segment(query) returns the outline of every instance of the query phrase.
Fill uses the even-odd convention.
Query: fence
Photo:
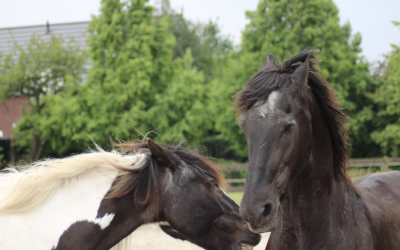
[[[354,179],[370,173],[381,171],[381,172],[385,172],[389,171],[391,166],[400,166],[400,157],[396,158],[390,158],[385,156],[381,158],[352,159],[350,161],[348,167],[348,172],[350,176]],[[248,163],[238,163],[236,164],[223,164],[224,168],[229,171],[248,171]],[[237,183],[245,183],[247,179],[232,179],[229,178],[226,180],[230,185],[229,191],[243,191],[245,187],[241,186],[233,186],[230,184]]]

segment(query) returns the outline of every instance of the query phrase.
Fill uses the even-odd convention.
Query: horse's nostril
[[[263,216],[264,217],[266,218],[270,216],[272,209],[272,205],[271,203],[267,203],[264,207]]]

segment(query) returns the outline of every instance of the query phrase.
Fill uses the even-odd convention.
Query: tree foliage
[[[90,145],[90,139],[104,146],[110,143],[110,139],[127,140],[140,137],[137,130],[144,134],[150,131],[156,131],[151,136],[163,141],[177,141],[186,138],[192,143],[198,143],[204,140],[205,131],[210,127],[204,106],[208,88],[203,73],[199,72],[195,64],[196,59],[192,55],[190,46],[187,47],[183,55],[175,54],[176,48],[175,37],[171,31],[169,23],[171,19],[168,15],[153,15],[154,8],[142,0],[123,1],[103,0],[100,15],[92,18],[89,30],[90,34],[89,42],[92,65],[88,81],[81,86],[72,83],[66,93],[52,98],[53,108],[53,118],[48,120],[48,127],[56,128],[48,131],[54,139],[53,148],[60,154],[76,151]],[[58,120],[67,120],[61,125]]]
[[[151,122],[158,132],[161,133],[161,138],[165,141],[171,142],[182,139],[187,139],[191,144],[204,142],[205,137],[207,130],[211,129],[212,123],[206,111],[207,95],[208,88],[204,83],[204,74],[196,69],[193,65],[194,59],[189,48],[183,57],[175,60],[175,70],[174,75],[168,87],[163,91],[155,95],[156,102],[154,106],[149,109],[148,116],[151,117]]]
[[[338,10],[332,0],[293,0],[287,1],[269,0],[267,1],[260,1],[255,11],[249,11],[245,13],[250,22],[244,30],[239,58],[228,63],[224,75],[220,80],[215,82],[215,99],[219,107],[225,106],[224,112],[228,112],[228,107],[232,107],[232,102],[227,102],[228,98],[244,87],[245,82],[262,66],[267,54],[272,53],[279,59],[283,61],[305,49],[320,49],[318,56],[322,61],[320,67],[327,80],[331,83],[334,89],[338,92],[340,101],[345,107],[347,112],[353,119],[352,125],[353,155],[362,156],[365,152],[364,147],[369,149],[376,146],[372,140],[369,141],[370,145],[366,147],[363,135],[371,133],[372,127],[361,126],[360,123],[372,120],[372,102],[366,93],[374,90],[375,84],[368,74],[368,63],[358,54],[362,51],[360,47],[361,39],[360,34],[351,35],[351,28],[349,23],[342,26],[339,22]],[[219,116],[216,126],[223,139],[228,140],[236,139],[232,141],[232,147],[246,155],[244,136],[239,131],[233,117]]]
[[[161,6],[158,11],[144,0],[102,0],[101,12],[90,21],[88,42],[91,68],[85,83],[80,78],[85,57],[82,52],[69,46],[51,45],[38,42],[26,51],[17,51],[2,58],[0,66],[0,99],[5,94],[27,94],[32,96],[31,111],[17,124],[16,134],[20,146],[39,145],[44,141],[47,149],[46,155],[64,155],[85,150],[92,145],[92,140],[104,147],[110,143],[110,139],[127,140],[140,137],[137,131],[145,133],[152,131],[151,137],[164,142],[177,142],[185,138],[192,144],[219,147],[244,160],[247,154],[245,138],[238,126],[232,107],[234,94],[243,88],[252,75],[262,66],[267,54],[272,53],[282,61],[305,49],[320,49],[320,69],[336,91],[340,100],[351,119],[348,124],[353,146],[352,157],[364,157],[381,156],[381,148],[391,155],[399,155],[400,134],[398,74],[399,47],[394,46],[394,50],[388,58],[387,70],[382,67],[371,77],[368,63],[360,54],[361,35],[357,33],[352,35],[350,23],[340,25],[337,8],[332,0],[261,0],[255,11],[249,11],[245,14],[250,21],[244,30],[241,46],[235,48],[229,36],[222,35],[217,22],[198,23],[188,20],[183,14],[170,8],[168,0],[161,0]],[[21,54],[17,62],[12,60],[16,54]],[[19,86],[24,82],[28,82],[27,88]]]
[[[381,76],[383,79],[383,83],[374,95],[374,100],[379,104],[379,110],[377,119],[382,128],[372,133],[372,137],[382,148],[384,153],[394,157],[400,156],[400,70],[399,72],[400,64],[400,46],[392,45],[393,50],[387,57],[387,65],[385,71],[385,75]],[[395,25],[400,26],[400,22],[394,22]]]
[[[205,81],[207,83],[217,75],[220,73],[221,69],[225,62],[224,58],[234,49],[233,43],[230,37],[226,35],[222,35],[218,22],[210,20],[206,23],[194,22],[184,17],[183,13],[180,13],[170,8],[168,0],[162,0],[162,16],[168,16],[170,24],[169,29],[176,39],[176,44],[174,48],[174,58],[183,58],[187,50],[190,49],[194,59],[193,66],[204,73]]]
[[[40,131],[41,123],[49,117],[47,96],[57,95],[63,92],[68,79],[72,79],[75,81],[80,81],[82,76],[85,72],[86,55],[77,46],[72,37],[68,43],[60,36],[51,35],[51,39],[47,41],[41,38],[39,35],[33,34],[26,47],[26,49],[21,45],[14,43],[12,52],[2,56],[2,60],[0,60],[0,85],[3,98],[15,96],[30,96],[30,108],[18,123],[13,133],[16,145],[27,150],[30,156],[29,160],[35,160],[39,158],[45,145],[52,138],[48,138]]]
[[[49,123],[47,127],[54,127],[51,133],[53,137],[57,137],[52,146],[60,155],[70,151],[77,151],[89,147],[91,139],[102,145],[107,145],[112,137],[123,139],[129,139],[136,129],[140,131],[151,131],[146,114],[147,110],[155,104],[155,95],[160,89],[164,89],[171,80],[173,74],[172,55],[172,49],[175,43],[174,37],[169,34],[167,19],[160,19],[155,22],[152,15],[153,7],[146,4],[145,0],[120,1],[112,0],[102,0],[100,16],[93,16],[89,24],[89,37],[88,41],[92,66],[87,81],[82,85],[74,84],[65,95],[60,95],[52,99],[53,107],[52,114],[54,118]],[[69,120],[61,125],[58,121],[64,119]],[[68,141],[68,145],[63,145],[63,141]],[[66,98],[69,102],[63,102]]]

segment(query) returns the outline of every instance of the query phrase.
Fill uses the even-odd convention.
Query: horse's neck
[[[316,198],[320,198],[324,197],[328,199],[331,198],[336,200],[343,198],[335,197],[336,193],[344,194],[340,192],[350,192],[353,186],[347,181],[337,176],[341,176],[335,172],[338,168],[334,164],[334,153],[332,141],[328,126],[315,100],[314,101],[314,105],[310,110],[312,118],[312,146],[311,153],[308,164],[301,173],[295,184],[297,192],[304,193],[313,200]],[[340,190],[340,186],[345,186],[350,188],[348,191]]]
[[[335,231],[340,226],[344,226],[349,221],[333,221],[343,219],[343,213],[353,213],[357,192],[351,184],[342,179],[336,179],[333,174],[332,167],[332,160],[313,156],[313,160],[305,168],[298,180],[290,187],[288,195],[289,201],[286,208],[291,211],[291,217],[295,217],[299,232],[305,229],[323,234],[324,232],[329,233]]]
[[[343,229],[354,227],[354,212],[359,212],[361,207],[365,207],[352,184],[343,179],[334,177],[334,166],[332,146],[328,128],[323,120],[313,120],[313,144],[312,151],[309,163],[304,169],[288,191],[288,198],[283,204],[283,213],[286,218],[283,227],[289,227],[292,237],[296,238],[297,246],[302,245],[306,248],[310,247],[310,242],[314,240],[306,237],[314,237],[315,239],[324,240],[323,245],[329,245],[334,246],[335,242],[335,237],[345,237]]]
[[[134,193],[129,193],[120,198],[102,199],[101,200],[96,211],[96,219],[89,222],[91,223],[82,222],[75,223],[75,226],[80,223],[81,231],[71,227],[67,233],[61,237],[66,239],[73,238],[82,240],[82,246],[86,246],[87,239],[91,238],[90,246],[94,246],[98,245],[96,249],[111,249],[115,250],[128,248],[127,246],[131,245],[132,238],[130,234],[143,224],[154,222],[157,217],[152,203],[143,207],[134,205]],[[94,223],[100,224],[101,230],[98,227],[95,232],[91,231]],[[107,218],[111,218],[105,221],[106,223],[101,223]],[[100,197],[103,198],[107,191]],[[111,187],[112,182],[110,184]]]
[[[79,223],[91,223],[97,225],[103,229],[107,228],[113,220],[115,215],[110,213],[106,214],[102,217],[98,217],[98,210],[104,196],[106,194],[117,174],[117,171],[105,172],[95,171],[64,183],[56,190],[52,196],[36,208],[26,212],[16,214],[0,216],[0,225],[8,225],[0,229],[0,238],[4,237],[1,246],[14,246],[9,248],[5,247],[4,249],[51,249],[57,245],[60,238],[70,227]],[[18,240],[14,239],[17,235],[21,236]]]
[[[156,217],[152,208],[152,204],[145,208],[139,208],[133,204],[133,195],[127,195],[122,198],[110,199],[106,199],[102,201],[97,216],[102,217],[108,214],[115,214],[115,218],[116,223],[110,224],[108,230],[102,230],[97,234],[95,239],[98,249],[109,249],[113,246],[112,250],[126,249],[133,244],[131,244],[132,239],[131,233],[144,224],[155,222]],[[78,238],[80,237],[84,239],[90,237],[90,231],[87,235],[78,235],[73,238]],[[70,233],[74,234],[75,230]]]

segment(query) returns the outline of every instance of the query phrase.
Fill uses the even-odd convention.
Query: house
[[[41,25],[19,27],[1,28],[0,31],[0,53],[7,53],[11,52],[14,41],[25,48],[32,35],[35,33],[41,36],[41,38],[48,41],[51,37],[50,34],[58,35],[62,35],[65,39],[66,44],[68,42],[70,37],[73,37],[77,44],[79,46],[83,49],[88,48],[86,44],[88,22],[77,22],[69,23],[51,24],[49,23]]]
[[[11,97],[6,99],[2,105],[0,105],[0,138],[8,140],[12,139],[12,129],[16,124],[16,123],[20,118],[24,109],[27,113],[29,110],[29,97]]]
[[[0,29],[0,54],[7,54],[12,52],[13,46],[16,43],[25,48],[33,34],[40,35],[41,39],[48,41],[51,39],[51,35],[62,35],[66,44],[70,41],[71,37],[73,37],[77,45],[82,49],[89,49],[86,44],[88,21],[84,22],[76,22],[70,23],[50,24],[48,21],[47,24],[31,26],[3,28]],[[1,154],[6,156],[7,161],[14,163],[13,158],[15,159],[12,144],[12,129],[18,121],[20,119],[22,110],[29,111],[29,97],[25,96],[8,97],[0,107],[0,150],[0,161],[1,159]],[[85,66],[88,70],[90,68],[89,63]],[[87,76],[83,76],[84,80]]]

